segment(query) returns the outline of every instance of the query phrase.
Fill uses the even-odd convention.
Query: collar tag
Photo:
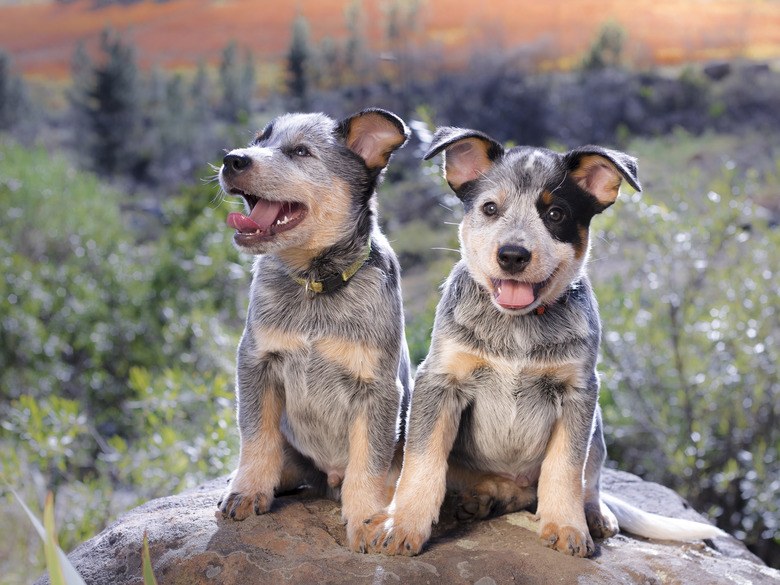
[[[317,294],[326,294],[334,292],[347,284],[350,279],[362,268],[369,259],[371,254],[371,240],[369,236],[366,247],[362,255],[346,269],[343,272],[330,275],[319,281],[313,281],[304,279],[291,274],[290,275],[292,279],[305,288],[309,296],[313,297]]]

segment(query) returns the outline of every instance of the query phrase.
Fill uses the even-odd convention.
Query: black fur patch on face
[[[251,144],[256,145],[260,143],[265,140],[269,139],[273,131],[274,127],[274,123],[270,122],[266,126],[261,133],[257,135]]]
[[[455,191],[456,195],[462,202],[465,214],[469,214],[471,212],[475,200],[484,190],[481,184],[483,182],[480,178],[470,181],[463,184],[459,189]]]
[[[579,251],[584,251],[587,245],[587,232],[591,219],[602,210],[597,199],[579,187],[568,175],[563,182],[549,185],[538,198],[536,202],[536,208],[547,229],[554,238],[562,242],[569,243]]]

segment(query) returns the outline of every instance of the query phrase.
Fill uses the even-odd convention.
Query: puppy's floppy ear
[[[430,148],[424,156],[424,160],[428,160],[444,150],[444,176],[451,188],[457,193],[465,183],[476,179],[487,171],[494,163],[498,159],[504,155],[504,149],[502,145],[487,135],[479,131],[450,127],[440,127],[435,131]]]
[[[403,120],[391,112],[377,108],[365,109],[339,121],[337,125],[337,132],[343,139],[347,147],[361,157],[369,168],[373,170],[381,170],[386,166],[392,153],[405,144],[409,136],[410,132]]]
[[[635,158],[624,153],[593,145],[589,145],[572,150],[564,155],[564,163],[568,172],[574,180],[581,188],[595,197],[601,206],[601,211],[615,202],[618,196],[621,183],[623,179],[637,191],[641,191],[641,187],[637,177],[637,162]]]

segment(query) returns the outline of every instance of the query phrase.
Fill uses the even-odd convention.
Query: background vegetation
[[[749,63],[665,70],[633,70],[621,51],[630,41],[614,22],[607,24],[576,71],[541,75],[509,57],[475,54],[466,69],[419,76],[422,59],[402,42],[413,23],[413,3],[387,15],[386,39],[396,50],[391,61],[366,51],[357,11],[345,13],[348,39],[312,44],[305,21],[298,19],[291,31],[284,78],[259,92],[252,55],[234,43],[225,47],[218,66],[181,74],[138,70],[133,45],[106,30],[96,59],[76,50],[64,109],[43,109],[6,54],[0,58],[0,422],[0,466],[28,502],[43,502],[46,491],[55,491],[60,544],[66,551],[98,532],[124,510],[147,499],[172,493],[231,470],[237,453],[232,384],[234,353],[245,310],[250,260],[234,251],[224,220],[233,203],[221,199],[208,163],[219,164],[222,150],[246,143],[252,132],[278,113],[300,107],[340,116],[369,105],[383,106],[403,116],[415,130],[412,142],[395,156],[380,191],[381,219],[403,263],[409,341],[415,363],[425,356],[439,285],[458,256],[456,231],[461,209],[439,177],[438,162],[419,163],[435,124],[454,124],[482,129],[500,140],[567,148],[594,141],[639,155],[644,194],[629,194],[594,223],[592,275],[602,307],[604,338],[601,367],[610,464],[673,487],[774,566],[780,566],[777,492],[780,487],[780,382],[777,369],[780,191],[780,76],[767,65]],[[42,552],[17,505],[5,494],[0,507],[9,529],[0,546],[0,583],[25,583],[42,568]]]

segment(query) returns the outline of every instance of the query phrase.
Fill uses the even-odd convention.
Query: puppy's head
[[[355,230],[370,230],[370,202],[379,179],[392,153],[406,142],[409,132],[403,121],[392,113],[377,109],[366,109],[337,122],[322,114],[287,114],[274,120],[245,148],[233,150],[224,157],[219,176],[220,185],[226,194],[242,197],[246,213],[230,213],[227,224],[236,230],[233,241],[239,250],[253,254],[275,253],[288,261],[293,269],[304,269],[311,258],[346,237],[354,237]]]
[[[553,302],[580,276],[588,255],[590,219],[615,202],[623,179],[639,191],[636,160],[626,154],[596,146],[585,146],[562,154],[541,148],[517,147],[506,150],[497,142],[481,132],[456,128],[440,128],[436,133],[425,160],[444,152],[444,177],[464,205],[465,215],[460,227],[461,253],[474,280],[489,293],[494,304],[499,310],[512,314],[523,314]]]

